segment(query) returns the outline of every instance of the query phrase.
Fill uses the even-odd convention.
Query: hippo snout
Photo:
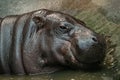
[[[77,50],[78,54],[77,58],[80,63],[87,64],[98,64],[102,63],[105,57],[105,46],[106,46],[104,37],[103,36],[96,33],[95,32],[89,33],[87,31],[82,35],[78,35],[80,36],[77,41]]]

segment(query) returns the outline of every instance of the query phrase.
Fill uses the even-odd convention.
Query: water
[[[57,72],[52,74],[37,75],[31,76],[26,75],[22,76],[12,75],[0,75],[0,80],[120,80],[120,26],[119,22],[120,18],[120,15],[118,11],[120,11],[119,7],[118,9],[120,3],[116,2],[120,0],[109,0],[109,3],[108,0],[101,0],[99,3],[99,0],[77,0],[55,0],[16,0],[0,0],[0,16],[3,17],[7,15],[15,14],[19,14],[35,10],[42,8],[45,8],[55,10],[59,10],[72,15],[84,21],[87,25],[88,26],[97,32],[102,33],[106,35],[110,35],[111,36],[112,44],[117,44],[116,51],[115,49],[114,55],[115,55],[118,62],[116,65],[115,63],[113,68],[107,68],[94,72],[85,72],[80,70],[78,71],[69,70]],[[118,6],[117,8],[115,4],[119,5]],[[118,17],[113,17],[116,16]]]
[[[90,71],[90,73],[78,71],[60,71],[62,72],[57,72],[53,74],[47,74],[41,75],[27,76],[28,75],[24,76],[21,76],[9,75],[10,76],[6,75],[1,75],[0,78],[2,80],[9,80],[7,79],[12,80],[112,80],[112,78],[108,77],[104,72],[104,74],[101,72],[94,73],[96,72],[92,73]]]

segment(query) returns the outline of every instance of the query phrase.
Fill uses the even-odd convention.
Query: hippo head
[[[93,67],[98,65],[103,62],[105,56],[105,52],[106,46],[105,40],[103,36],[98,34],[92,30],[87,27],[86,27],[85,23],[71,16],[70,15],[55,11],[45,10],[44,9],[34,13],[34,14],[32,19],[35,24],[36,28],[37,26],[36,33],[36,34],[34,38],[37,38],[32,40],[36,40],[30,43],[35,44],[35,49],[38,53],[40,57],[39,62],[41,62],[41,64],[46,64],[46,66],[50,66],[49,65],[53,66],[57,65],[62,66],[66,66],[74,69],[81,68],[93,68]],[[37,34],[38,37],[36,37]]]

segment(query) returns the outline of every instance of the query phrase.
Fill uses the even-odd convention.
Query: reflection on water
[[[113,44],[117,44],[117,46],[114,54],[115,54],[118,60],[120,60],[120,24],[117,24],[115,23],[118,17],[119,19],[120,15],[118,12],[118,8],[116,8],[115,9],[113,5],[116,5],[111,3],[112,7],[115,10],[113,11],[112,11],[113,9],[110,9],[111,7],[106,5],[107,3],[108,0],[104,0],[100,1],[100,2],[98,5],[99,0],[92,0],[92,3],[91,0],[53,0],[0,0],[0,14],[1,16],[5,16],[11,14],[20,14],[26,12],[32,11],[37,9],[44,8],[58,10],[64,10],[64,12],[74,15],[75,17],[80,19],[86,22],[87,26],[91,27],[93,29],[97,32],[102,33],[106,35],[110,35],[113,42]],[[90,72],[76,71],[72,71],[70,70],[58,72],[51,74],[42,75],[30,76],[26,75],[26,76],[4,75],[0,75],[0,80],[112,80],[112,76],[114,80],[120,80],[120,61],[118,61],[118,63],[115,67],[108,69],[106,68],[96,72]],[[110,22],[106,17],[109,12],[109,16],[107,17],[112,17],[113,15],[111,14],[117,14],[117,18],[115,18],[114,23],[111,19]],[[106,15],[99,10],[104,10],[108,13]],[[118,0],[109,0],[110,1],[116,2]],[[102,4],[105,2],[106,4]],[[116,3],[119,4],[120,4],[120,3]],[[109,18],[112,19],[114,18]],[[105,1],[103,2],[101,1]],[[116,13],[114,13],[115,11]]]
[[[111,80],[112,78],[106,76],[106,74],[101,72],[95,72],[97,73],[93,72],[95,73],[90,72],[90,73],[78,71],[60,71],[62,72],[57,72],[52,74],[42,75],[28,76],[17,76],[13,75],[15,76],[11,75],[13,76],[3,75],[0,76],[0,80],[9,80],[7,79],[12,80]]]

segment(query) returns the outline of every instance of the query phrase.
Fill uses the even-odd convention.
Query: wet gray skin
[[[40,10],[29,13],[24,14],[19,16],[20,15],[14,16],[9,16],[2,19],[1,24],[1,44],[0,48],[1,52],[1,57],[0,61],[1,61],[0,69],[3,70],[1,73],[10,74],[41,74],[54,72],[57,71],[51,68],[55,68],[59,70],[59,67],[65,68],[80,69],[94,69],[98,67],[103,61],[105,57],[106,43],[104,36],[101,35],[86,27],[85,23],[67,14],[62,13],[57,11],[53,11],[45,9],[40,9]],[[25,21],[26,20],[31,20],[25,24],[20,23]],[[9,22],[10,20],[11,19],[16,20],[13,22]],[[11,35],[7,35],[11,32],[8,31],[14,31],[10,33],[12,34]],[[9,43],[5,43],[6,40]],[[10,56],[6,57],[4,57],[8,55]],[[7,37],[8,38],[10,39],[8,41]],[[46,66],[47,67],[49,68],[47,70]],[[8,23],[8,25],[5,24]],[[32,64],[31,65],[31,66],[28,65]],[[28,16],[30,17],[25,17]],[[10,27],[8,26],[11,25]]]

